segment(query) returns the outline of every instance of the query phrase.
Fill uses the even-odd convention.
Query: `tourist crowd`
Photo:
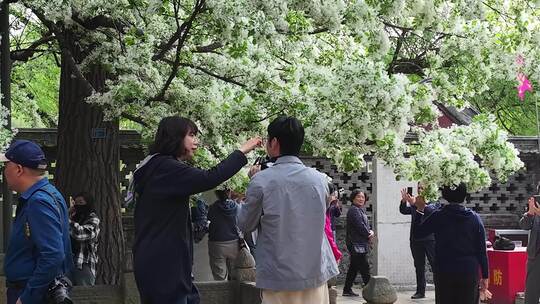
[[[134,172],[130,193],[134,206],[135,236],[133,247],[133,268],[142,303],[196,304],[200,302],[199,292],[193,282],[194,240],[199,242],[207,231],[210,267],[215,280],[236,279],[235,267],[241,252],[246,252],[256,259],[255,278],[257,287],[262,289],[262,303],[329,303],[329,281],[338,275],[338,264],[342,262],[342,250],[347,250],[350,259],[342,296],[358,296],[353,288],[358,272],[363,286],[370,283],[370,253],[376,237],[366,210],[369,195],[363,189],[353,189],[347,198],[323,173],[304,165],[299,156],[304,140],[304,127],[296,117],[279,116],[269,124],[265,138],[257,137],[248,140],[213,168],[205,171],[190,164],[199,145],[197,124],[186,118],[174,116],[165,118],[160,122],[148,156]],[[59,191],[46,178],[47,163],[43,151],[33,142],[17,139],[0,158],[5,163],[4,174],[9,188],[20,194],[4,264],[7,283],[7,299],[9,304],[49,303],[54,294],[63,291],[67,294],[71,285],[94,285],[96,280],[97,250],[100,222],[93,198],[86,191],[75,194],[68,205]],[[419,195],[413,196],[411,191],[402,190],[399,212],[411,216],[410,247],[416,271],[417,287],[414,299],[425,297],[426,284],[425,271],[426,257],[433,270],[437,304],[472,304],[490,297],[485,230],[479,215],[464,206],[467,190],[464,183],[441,188],[442,197],[436,202],[427,202],[422,196],[422,185],[418,185]],[[529,243],[525,303],[537,304],[540,296],[540,208],[532,196],[528,202],[529,209],[520,220],[521,227],[531,231]],[[251,167],[249,173],[250,181],[245,194],[236,193],[221,185],[243,168],[248,163],[247,154],[264,144],[267,155],[266,160]],[[352,204],[346,208],[346,235],[344,248],[339,248],[335,228],[348,200]],[[214,188],[218,200],[208,207],[200,200],[193,204],[191,196]]]

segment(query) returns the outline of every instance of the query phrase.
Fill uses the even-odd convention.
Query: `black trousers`
[[[479,290],[478,287],[479,281],[478,274],[468,273],[437,273],[435,286],[436,292],[437,304],[478,304],[478,294]]]
[[[421,294],[425,294],[426,284],[425,274],[426,256],[428,261],[431,266],[432,270],[434,269],[435,255],[435,241],[411,241],[410,246],[414,262],[414,266],[416,271],[416,279],[417,285],[416,292]]]
[[[357,254],[359,253],[351,253],[350,258],[350,263],[346,278],[345,286],[344,287],[344,291],[350,291],[358,272],[360,272],[364,285],[368,285],[367,284],[371,278],[369,265],[367,257],[367,253]]]
[[[8,286],[6,295],[7,297],[7,304],[16,304],[17,301],[22,294],[23,290],[24,289],[10,288]]]

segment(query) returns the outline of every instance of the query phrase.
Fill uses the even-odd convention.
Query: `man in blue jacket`
[[[52,281],[58,276],[71,270],[73,265],[69,232],[69,225],[67,207],[62,195],[48,181],[46,177],[47,163],[43,152],[39,146],[33,142],[24,140],[18,140],[13,142],[5,154],[0,155],[0,161],[5,163],[4,173],[9,188],[20,194],[6,254],[4,267],[6,278],[8,304],[34,304],[45,303],[47,290]]]
[[[415,203],[418,200],[424,200],[421,196],[414,197],[407,193],[407,189],[402,189],[401,193],[402,197],[399,209],[401,214],[406,215],[411,215],[410,242],[410,246],[416,272],[416,280],[417,284],[416,293],[410,298],[415,299],[425,298],[426,281],[425,276],[425,272],[426,256],[432,269],[434,269],[435,255],[435,238],[433,234],[429,234],[423,237],[416,237],[414,232],[418,223],[414,220],[422,215],[416,212],[417,209]],[[427,216],[440,207],[439,203],[425,205],[424,214]],[[422,187],[419,183],[418,189],[419,194],[422,190]]]

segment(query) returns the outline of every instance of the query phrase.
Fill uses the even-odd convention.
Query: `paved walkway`
[[[414,293],[414,291],[398,291],[398,299],[397,304],[431,304],[435,303],[435,294],[433,290],[429,291],[426,291],[426,298],[422,299],[412,300],[411,297]],[[354,288],[354,291],[361,295],[358,297],[345,297],[341,296],[342,286],[338,286],[338,295],[337,304],[353,304],[366,303],[366,301],[362,298],[361,293],[361,289],[357,288]]]

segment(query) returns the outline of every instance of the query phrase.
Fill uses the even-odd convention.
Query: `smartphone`
[[[535,202],[537,207],[539,207],[540,201],[540,195],[535,195],[533,196],[535,200]]]
[[[407,187],[407,193],[412,196],[413,192],[413,188],[411,187]]]

